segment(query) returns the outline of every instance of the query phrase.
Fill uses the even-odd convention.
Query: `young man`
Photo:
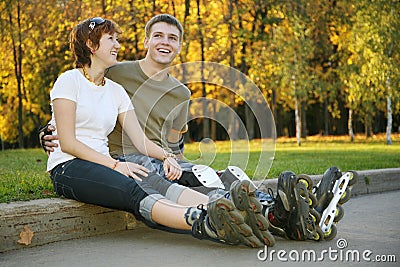
[[[131,97],[138,119],[148,138],[163,148],[167,148],[181,159],[181,155],[183,151],[183,140],[182,133],[187,129],[188,105],[191,93],[188,88],[173,77],[167,71],[182,47],[183,28],[177,19],[167,14],[162,14],[154,17],[146,24],[144,45],[147,50],[146,56],[143,60],[122,62],[110,68],[106,73],[107,77],[122,85]],[[279,177],[278,194],[274,204],[273,196],[257,192],[251,182],[249,185],[253,193],[249,197],[240,195],[226,195],[236,200],[243,198],[246,203],[250,203],[259,215],[264,214],[272,223],[269,228],[276,234],[297,240],[318,239],[321,234],[319,227],[315,223],[318,219],[313,210],[313,206],[308,204],[310,198],[316,200],[312,196],[312,180],[305,179],[300,180],[294,173],[285,172]],[[207,169],[199,171],[194,164],[180,160],[179,164],[181,169],[165,169],[162,161],[142,155],[121,131],[121,127],[119,123],[109,137],[109,145],[112,156],[120,160],[131,161],[143,165],[151,171],[155,171],[169,180],[206,194],[219,189],[215,187],[209,187],[197,178],[205,174],[214,181],[219,179],[221,187],[226,189],[223,193],[227,192],[238,179],[237,177],[248,177],[238,168],[228,168],[219,178],[214,170]],[[45,150],[51,152],[54,145],[50,141],[56,139],[56,136],[47,135],[43,137]],[[264,208],[257,203],[260,195],[264,201]],[[301,191],[303,194],[302,199],[297,198]],[[306,180],[306,188],[301,184]],[[179,190],[176,186],[173,190]]]

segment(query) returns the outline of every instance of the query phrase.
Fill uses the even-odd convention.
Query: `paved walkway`
[[[276,245],[266,251],[262,251],[241,246],[229,246],[195,239],[188,235],[181,235],[169,233],[142,227],[130,231],[126,231],[95,237],[58,242],[36,247],[0,253],[0,267],[41,266],[97,266],[208,266],[287,266],[288,262],[294,264],[294,259],[298,256],[297,265],[306,266],[314,266],[321,264],[320,258],[325,265],[332,266],[344,265],[383,266],[398,266],[400,261],[400,215],[398,208],[400,197],[400,191],[393,191],[385,193],[364,195],[354,198],[344,205],[345,215],[338,227],[339,233],[333,241],[313,242],[314,241],[300,242],[278,239]],[[383,263],[376,260],[393,261]],[[357,254],[360,259],[356,262]],[[302,260],[303,254],[306,260]]]

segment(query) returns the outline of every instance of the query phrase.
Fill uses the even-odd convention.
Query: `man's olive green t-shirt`
[[[157,144],[165,148],[168,147],[167,138],[167,134],[172,129],[179,131],[185,128],[187,122],[189,101],[191,93],[187,87],[170,75],[165,79],[161,81],[150,79],[142,70],[138,61],[127,61],[116,64],[107,70],[106,76],[124,87],[131,99],[140,124],[144,130],[147,137]],[[109,146],[111,155],[118,155],[134,153],[139,153],[127,136],[128,135],[122,133],[121,125],[118,122],[115,129],[109,136]]]

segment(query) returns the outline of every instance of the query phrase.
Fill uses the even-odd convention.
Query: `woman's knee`
[[[152,210],[154,206],[159,200],[164,199],[166,198],[160,194],[152,194],[145,197],[145,198],[140,201],[139,212],[142,217],[148,221],[155,223],[152,219]]]

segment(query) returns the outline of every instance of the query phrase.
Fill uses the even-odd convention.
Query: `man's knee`
[[[171,185],[168,189],[165,195],[167,199],[171,200],[173,202],[177,203],[179,198],[182,194],[185,189],[187,189],[187,187],[177,184],[171,184]]]

